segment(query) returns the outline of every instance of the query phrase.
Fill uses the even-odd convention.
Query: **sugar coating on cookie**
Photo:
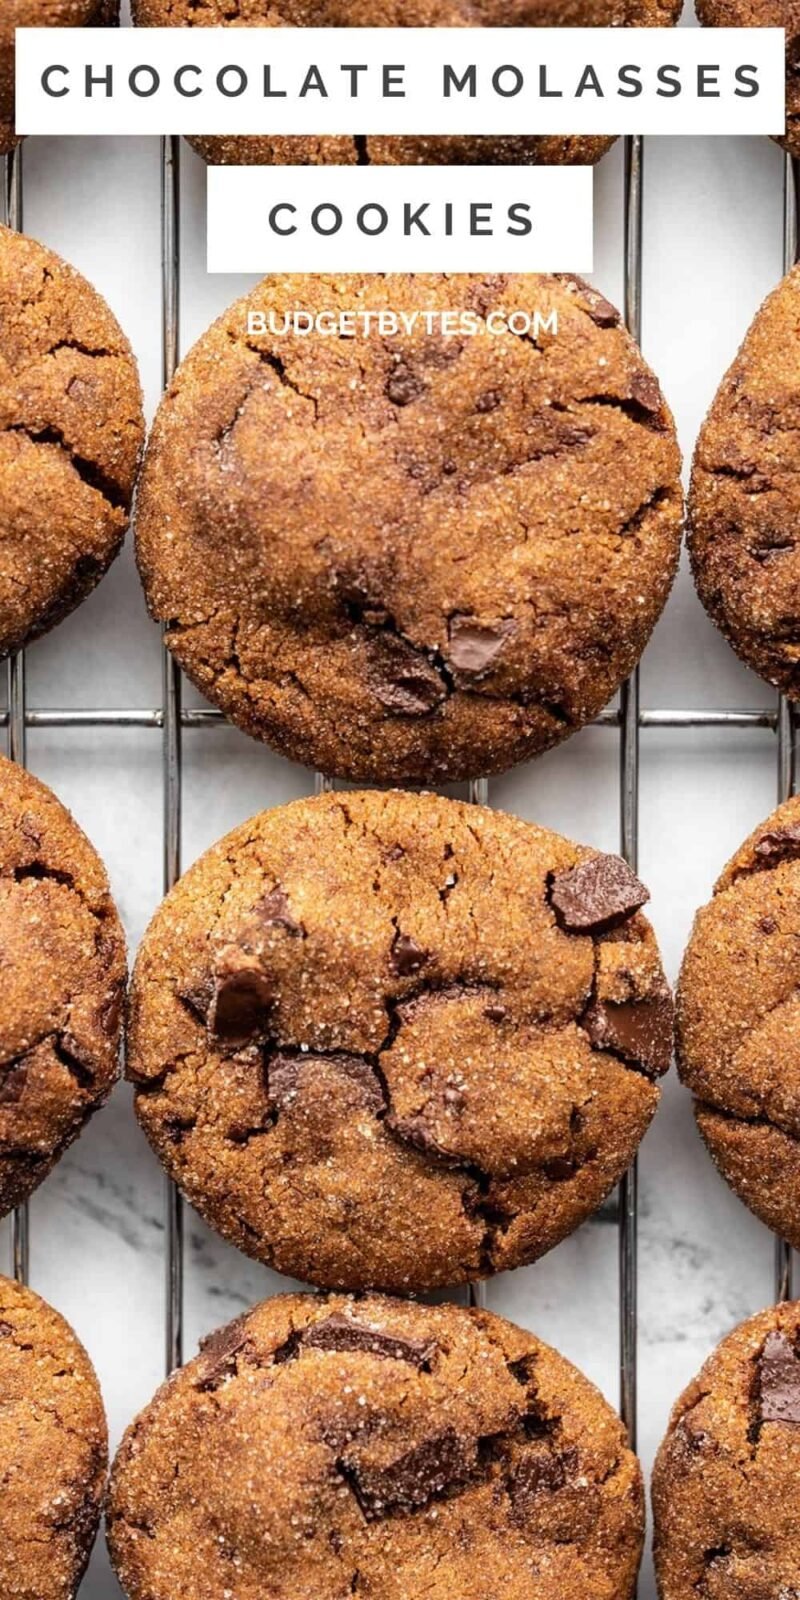
[[[140,1122],[166,1168],[204,1217],[240,1248],[297,1278],[330,1287],[423,1290],[529,1262],[559,1241],[595,1209],[626,1170],[656,1107],[671,1048],[671,1000],[651,928],[639,910],[648,893],[624,863],[502,814],[439,797],[394,793],[341,793],[304,800],[258,816],[226,837],[190,869],[156,914],[140,948],[133,979],[127,1062]]]
[[[769,27],[786,29],[786,71],[785,132],[782,137],[775,136],[777,142],[793,156],[800,157],[800,83],[797,70],[798,24],[797,13],[788,0],[696,0],[696,14],[701,24],[710,27],[733,28],[752,28]]]
[[[777,809],[748,838],[720,875],[711,902],[698,912],[682,966],[678,992],[677,1060],[681,1079],[693,1092],[698,1126],[720,1172],[754,1213],[800,1247],[800,997],[797,974],[797,942],[800,931],[800,799],[792,799]]]
[[[792,698],[800,698],[800,549],[797,532],[800,498],[796,433],[800,423],[800,349],[796,332],[800,318],[800,266],[785,277],[760,308],[731,367],[723,379],[699,435],[694,458],[689,499],[689,549],[698,593],[710,616],[745,663]]]
[[[660,1600],[794,1600],[800,1589],[800,1304],[781,1304],[744,1322],[723,1340],[676,1403],[654,1469],[652,1489],[655,1524],[654,1550]]]
[[[534,1336],[489,1313],[376,1299],[352,1300],[294,1295],[271,1299],[207,1340],[199,1356],[171,1378],[129,1428],[112,1470],[107,1525],[112,1561],[129,1600],[217,1600],[228,1592],[238,1600],[342,1600],[353,1594],[381,1600],[558,1600],[627,1600],[633,1591],[643,1535],[643,1499],[640,1471],[617,1416],[587,1378]]]
[[[0,9],[0,155],[10,152],[16,144],[14,94],[15,58],[15,31],[17,27],[42,27],[115,26],[119,19],[119,0],[5,0]]]
[[[92,1548],[100,1516],[108,1461],[107,1434],[103,1405],[94,1371],[83,1347],[62,1317],[30,1290],[0,1276],[0,1566],[0,1592],[5,1600],[73,1600]]]
[[[182,364],[160,409],[148,448],[137,505],[137,556],[151,612],[164,626],[166,642],[198,687],[244,729],[311,767],[363,781],[431,783],[498,771],[565,738],[601,710],[637,661],[669,593],[679,552],[682,500],[675,428],[656,381],[607,300],[567,277],[330,276],[269,278],[211,327]],[[416,320],[396,337],[383,337],[374,321],[354,338],[281,331],[285,321],[302,309],[373,317],[382,308]],[[440,318],[468,313],[474,332],[445,332]],[[275,331],[247,332],[252,311],[274,318]],[[515,313],[529,318],[528,332],[502,331]]]
[[[144,433],[140,386],[133,354],[112,313],[94,288],[56,254],[26,237],[0,227],[0,517],[4,534],[0,567],[0,657],[47,631],[71,611],[95,586],[117,554],[124,537]]]
[[[68,812],[46,787],[16,765],[0,757],[0,945],[3,979],[0,1006],[0,1217],[22,1201],[41,1182],[96,1108],[105,1100],[117,1076],[122,1007],[126,974],[124,938],[101,861]]]

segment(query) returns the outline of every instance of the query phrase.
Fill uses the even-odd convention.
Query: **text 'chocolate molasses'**
[[[800,990],[798,986],[798,938],[800,934],[800,798],[784,803],[754,831],[728,864],[717,883],[712,901],[698,912],[683,963],[678,994],[678,1065],[681,1078],[694,1094],[697,1123],[718,1169],[742,1199],[766,1224],[800,1247]]]
[[[112,313],[89,283],[51,251],[22,235],[0,227],[0,519],[3,535],[0,569],[0,658],[47,631],[77,606],[96,585],[118,552],[124,538],[144,433],[140,386],[133,354]]]
[[[647,893],[624,863],[497,812],[439,797],[396,793],[329,794],[261,814],[225,838],[187,873],[156,914],[142,945],[134,973],[127,1070],[136,1085],[137,1116],[164,1165],[208,1221],[245,1251],[292,1276],[329,1287],[419,1291],[516,1266],[543,1254],[595,1210],[628,1166],[660,1098],[655,1080],[670,1064],[672,1007],[652,930],[639,909]]]
[[[15,30],[19,27],[45,27],[116,26],[119,20],[119,0],[3,0],[0,9],[0,156],[12,150],[16,144],[14,94],[15,66]]]
[[[64,1320],[32,1291],[0,1276],[0,1592],[5,1600],[72,1600],[89,1559],[100,1516],[108,1460],[107,1435],[103,1405],[94,1371],[84,1350]]]
[[[164,624],[166,642],[198,687],[245,730],[311,767],[361,781],[432,783],[499,771],[562,740],[598,713],[633,668],[665,603],[679,555],[682,501],[675,429],[657,383],[607,300],[566,277],[327,276],[268,278],[210,329],[182,364],[154,424],[138,499],[137,555],[151,613]],[[373,315],[385,307],[414,320],[408,331],[388,338],[371,322],[368,333],[341,338],[279,330],[300,309]],[[276,316],[278,332],[247,333],[253,310]],[[469,313],[475,332],[444,332],[441,317]],[[516,312],[529,317],[528,332],[509,332],[503,320]]]
[[[800,424],[800,344],[796,333],[800,317],[800,266],[787,275],[760,308],[733,363],[721,383],[699,436],[693,463],[689,504],[689,548],[697,590],[707,611],[746,665],[794,699],[800,698],[800,476],[797,441]]]
[[[744,1322],[723,1340],[676,1403],[653,1470],[654,1556],[661,1600],[799,1600],[800,1579],[800,1304],[781,1304]]]
[[[105,1100],[117,1076],[126,969],[124,938],[103,866],[86,837],[53,794],[23,769],[0,757],[0,1161],[0,1217],[22,1201],[40,1183],[95,1110]]]
[[[485,1312],[372,1298],[354,1301],[295,1295],[270,1299],[206,1341],[199,1356],[171,1378],[129,1428],[113,1467],[106,1525],[113,1564],[129,1600],[221,1600],[300,1600],[455,1600],[630,1600],[645,1527],[640,1470],[616,1414],[585,1376],[533,1335]]]

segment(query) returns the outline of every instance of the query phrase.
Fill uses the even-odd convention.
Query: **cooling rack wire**
[[[7,663],[7,709],[0,713],[10,759],[25,764],[28,728],[148,728],[160,733],[162,746],[163,814],[163,877],[165,893],[181,872],[182,742],[185,732],[211,729],[225,722],[221,714],[211,709],[183,709],[181,672],[168,652],[164,651],[162,706],[152,709],[83,709],[31,708],[27,706],[24,651],[13,656]],[[640,736],[643,730],[700,728],[763,729],[775,735],[778,800],[796,792],[796,716],[783,695],[773,709],[739,711],[641,708],[638,669],[622,688],[617,708],[604,711],[597,724],[617,733],[619,750],[619,821],[621,853],[635,870],[638,856]],[[618,1227],[620,1412],[635,1449],[637,1405],[637,1161],[619,1186]],[[162,141],[161,186],[162,264],[162,363],[164,388],[171,381],[180,353],[180,141],[170,136]],[[622,222],[624,247],[624,315],[632,336],[641,343],[644,150],[641,136],[625,139]],[[183,1361],[184,1207],[176,1188],[167,1182],[165,1198],[166,1218],[165,1366],[168,1372]],[[784,263],[787,270],[797,259],[800,167],[787,156],[784,171]],[[10,227],[23,228],[22,147],[4,159],[0,214]],[[19,1281],[28,1281],[30,1246],[28,1208],[24,1205],[13,1215],[11,1235],[12,1271]],[[792,1295],[792,1251],[786,1243],[775,1241],[775,1295],[780,1300]],[[489,804],[489,780],[477,779],[470,786],[471,801]],[[486,1305],[487,1284],[470,1285],[469,1297],[472,1304]],[[335,786],[324,774],[316,774],[316,789],[321,792]]]

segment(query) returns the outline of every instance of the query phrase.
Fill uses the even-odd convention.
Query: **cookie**
[[[84,278],[51,251],[22,235],[0,227],[0,518],[4,530],[0,560],[0,656],[46,632],[79,604],[95,586],[117,554],[124,537],[144,432],[140,386],[132,351],[105,302]]]
[[[797,12],[786,0],[696,0],[696,14],[701,24],[711,27],[772,27],[786,29],[786,78],[785,135],[775,140],[794,157],[800,156],[800,78],[797,73],[800,62],[800,41]]]
[[[751,834],[719,877],[711,902],[698,912],[683,963],[678,992],[677,1058],[680,1075],[695,1097],[695,1112],[699,1129],[720,1172],[753,1212],[772,1228],[800,1247],[800,1000],[797,975],[797,940],[800,933],[800,801],[799,797],[782,805]]]
[[[672,1004],[652,930],[640,911],[648,892],[618,857],[599,854],[509,816],[441,797],[395,793],[327,794],[263,813],[231,833],[192,867],[158,910],[141,946],[133,978],[127,1062],[140,1123],[167,1170],[206,1219],[243,1250],[292,1276],[329,1287],[422,1291],[530,1262],[559,1241],[597,1208],[628,1166],[660,1099],[655,1080],[669,1066]]]
[[[22,1201],[40,1183],[109,1092],[116,1078],[126,969],[124,938],[103,866],[86,837],[53,794],[24,770],[0,757],[0,961],[3,977],[0,1005],[0,1217]]]
[[[100,1516],[108,1459],[105,1415],[95,1373],[83,1347],[62,1317],[30,1290],[0,1276],[0,1586],[3,1600],[72,1600],[89,1559]]]
[[[796,536],[800,506],[800,478],[797,470],[796,431],[800,423],[800,353],[796,332],[800,315],[800,266],[787,275],[760,308],[733,363],[722,381],[697,441],[689,497],[689,547],[696,586],[706,610],[747,665],[793,698],[800,698],[800,545]]]
[[[106,1527],[112,1560],[128,1600],[235,1599],[395,1600],[562,1600],[627,1600],[633,1593],[643,1534],[642,1477],[616,1414],[585,1376],[534,1336],[489,1313],[374,1298],[354,1301],[293,1294],[270,1299],[208,1339],[199,1356],[171,1378],[128,1430],[112,1470]]]
[[[660,1600],[796,1600],[800,1585],[800,1304],[781,1304],[745,1321],[723,1340],[677,1402],[655,1464],[652,1487],[655,1524],[654,1550]]]
[[[194,683],[241,727],[291,758],[354,781],[432,783],[497,772],[560,741],[595,715],[635,665],[668,595],[679,552],[682,501],[675,429],[657,383],[609,302],[571,277],[334,276],[270,277],[214,324],[184,361],[158,413],[143,469],[137,512],[137,557],[152,615],[164,624],[165,640]],[[296,310],[351,315],[354,338],[294,331]],[[410,319],[394,338],[381,333],[378,312]],[[248,333],[258,312],[277,331]]]
[[[496,0],[417,0],[411,5],[392,0],[316,0],[310,5],[294,0],[205,0],[199,11],[196,0],[133,0],[133,21],[142,26],[193,26],[198,25],[328,27],[467,27],[672,26],[682,11],[682,0],[519,0],[509,7]],[[188,141],[211,164],[508,164],[594,164],[615,141],[612,136],[381,136],[355,135],[351,136],[194,136]]]
[[[37,27],[116,26],[119,20],[119,0],[4,0],[0,16],[0,155],[10,152],[18,141],[15,132],[14,90],[15,63],[14,36],[16,27]]]

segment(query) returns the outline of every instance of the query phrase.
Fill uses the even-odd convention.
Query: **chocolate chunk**
[[[460,1437],[452,1427],[448,1427],[426,1439],[383,1466],[374,1466],[364,1461],[343,1456],[340,1466],[351,1485],[367,1518],[378,1517],[390,1511],[412,1511],[451,1488],[461,1486],[469,1477],[476,1463],[476,1450],[472,1443]]]
[[[394,1136],[403,1142],[409,1144],[422,1153],[451,1166],[461,1166],[461,1158],[446,1149],[436,1140],[423,1116],[419,1115],[402,1118],[391,1115],[386,1119],[386,1127]]]
[[[243,1315],[202,1341],[200,1347],[201,1358],[200,1375],[195,1385],[199,1392],[209,1392],[217,1389],[237,1372],[237,1357],[252,1346],[246,1332],[247,1316]]]
[[[386,389],[387,396],[393,404],[403,407],[418,399],[425,391],[424,381],[405,363],[399,363],[388,378]]]
[[[635,373],[631,380],[630,388],[632,398],[647,412],[653,415],[659,415],[663,406],[663,402],[660,387],[655,377],[647,373]]]
[[[501,652],[506,641],[515,632],[515,623],[509,619],[502,619],[490,624],[481,623],[475,618],[466,614],[455,614],[450,618],[448,628],[449,640],[448,659],[458,674],[476,677],[487,671]]]
[[[766,935],[771,935],[778,929],[778,923],[774,917],[767,915],[759,920],[758,926],[760,931]]]
[[[418,945],[413,938],[397,928],[391,947],[391,963],[394,973],[402,977],[412,976],[420,970],[429,959],[429,952]]]
[[[125,991],[124,983],[120,980],[113,987],[104,998],[99,1009],[99,1020],[101,1028],[110,1038],[115,1039],[121,1022]]]
[[[758,1363],[758,1392],[759,1418],[762,1423],[778,1423],[786,1425],[800,1425],[800,1358],[785,1334],[781,1332],[771,1332],[766,1339]]]
[[[510,1480],[509,1491],[515,1509],[520,1509],[525,1503],[544,1493],[550,1493],[562,1487],[566,1481],[565,1461],[546,1445],[537,1443],[526,1449]]]
[[[381,1084],[372,1066],[361,1057],[344,1053],[318,1054],[310,1051],[298,1054],[278,1053],[271,1058],[267,1068],[268,1095],[271,1106],[280,1111],[290,1110],[302,1088],[304,1077],[324,1074],[331,1071],[357,1086],[366,1109],[375,1114],[383,1111],[385,1104]]]
[[[586,295],[586,309],[593,322],[599,327],[617,327],[620,322],[620,315],[616,308],[604,297],[596,291],[588,291]]]
[[[615,1052],[651,1076],[660,1076],[668,1070],[672,1054],[673,1032],[673,1005],[670,991],[665,987],[654,995],[640,1000],[619,1003],[595,1000],[584,1013],[582,1025],[595,1048]]]
[[[561,1182],[566,1181],[573,1177],[577,1169],[575,1162],[565,1157],[553,1157],[545,1163],[543,1169],[544,1174],[551,1182]]]
[[[649,892],[620,856],[608,854],[599,854],[553,877],[549,890],[549,900],[560,927],[566,931],[582,934],[601,932],[618,924],[640,908],[649,898]]]
[[[12,1325],[6,1321],[0,1319],[0,1337],[10,1337],[14,1332]]]
[[[292,915],[288,899],[283,888],[280,884],[259,901],[255,908],[255,916],[266,928],[279,927],[293,937],[305,936],[305,928]]]
[[[483,1013],[484,1017],[491,1022],[498,1025],[504,1021],[508,1015],[508,1009],[505,1005],[493,1002],[485,1007]]]
[[[15,1105],[21,1101],[26,1085],[28,1074],[28,1066],[21,1063],[8,1068],[0,1066],[0,1106]]]
[[[485,392],[478,397],[475,403],[475,410],[480,414],[487,414],[492,412],[500,406],[502,402],[502,395],[498,390],[493,389]]]
[[[380,1358],[404,1361],[420,1370],[427,1369],[438,1350],[435,1340],[418,1340],[391,1334],[383,1329],[375,1329],[341,1314],[335,1314],[320,1322],[311,1324],[302,1332],[301,1341],[303,1346],[329,1351],[366,1353]]]
[[[425,655],[407,642],[390,633],[382,633],[370,641],[367,669],[368,682],[375,696],[386,709],[399,715],[419,716],[431,713],[446,697],[446,687],[441,677]]]
[[[208,1015],[209,1032],[219,1041],[229,1046],[239,1047],[266,1036],[274,998],[273,985],[256,958],[248,955],[239,947],[231,946],[221,952],[216,965],[216,983]]]
[[[800,856],[800,824],[795,823],[764,833],[757,841],[754,847],[754,854],[758,862],[772,866],[781,860]]]

